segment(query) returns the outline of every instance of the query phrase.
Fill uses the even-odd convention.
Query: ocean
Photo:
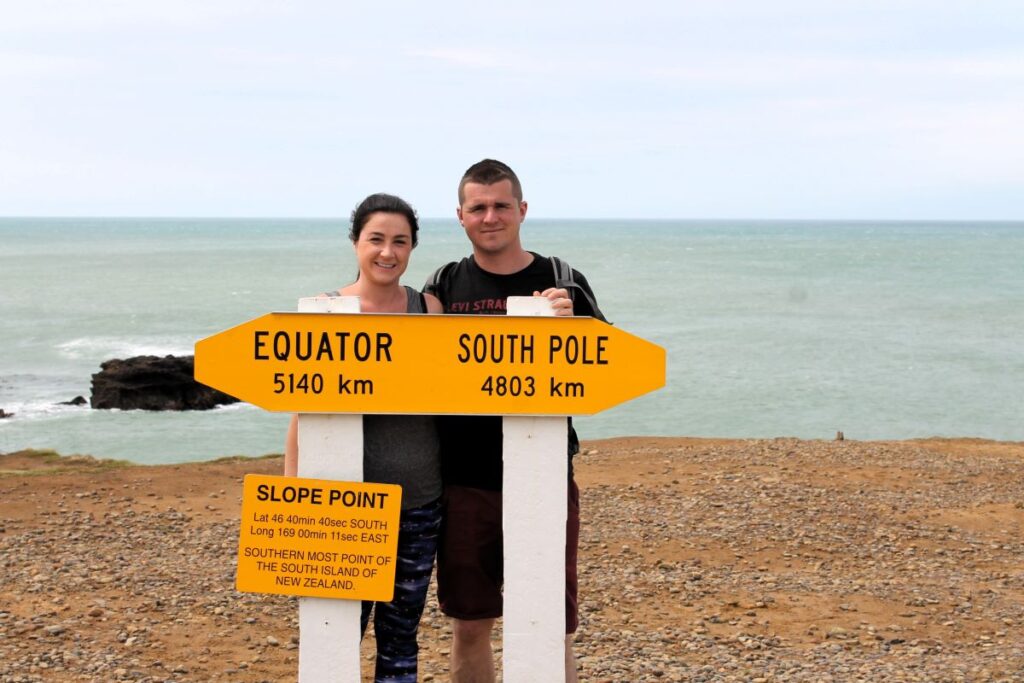
[[[833,438],[838,430],[851,439],[901,439],[936,436],[1024,441],[1024,223],[838,221],[550,220],[530,217],[522,227],[525,247],[562,257],[587,276],[607,317],[620,328],[667,348],[666,388],[575,422],[582,439],[638,435]],[[270,311],[295,310],[296,300],[351,282],[356,268],[345,219],[216,219],[2,218],[0,226],[0,407],[15,416],[0,420],[0,452],[36,448],[144,463],[167,463],[282,452],[287,416],[240,404],[203,412],[161,413],[106,411],[57,404],[79,395],[89,398],[91,376],[104,360],[144,354],[191,354],[195,341]],[[419,286],[436,266],[468,254],[468,244],[455,219],[426,219],[404,283]]]

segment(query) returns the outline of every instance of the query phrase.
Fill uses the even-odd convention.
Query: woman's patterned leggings
[[[441,505],[439,500],[426,505],[401,511],[399,531],[394,598],[391,602],[362,601],[361,629],[364,633],[374,606],[374,631],[377,647],[374,682],[403,683],[415,683],[417,679],[417,630],[424,607],[435,558],[441,519]]]

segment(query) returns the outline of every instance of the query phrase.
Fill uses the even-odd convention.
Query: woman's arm
[[[284,476],[297,476],[298,454],[298,440],[297,436],[298,422],[298,415],[292,415],[288,427],[286,434],[284,461]]]
[[[425,292],[423,295],[426,301],[427,307],[427,313],[436,314],[443,313],[443,306],[439,299],[433,295]]]

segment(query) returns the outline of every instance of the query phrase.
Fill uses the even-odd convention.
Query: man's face
[[[520,225],[526,214],[527,208],[526,202],[519,201],[513,193],[511,180],[503,180],[491,185],[487,185],[470,182],[463,186],[463,202],[456,212],[475,250],[493,255],[521,250],[519,233]]]

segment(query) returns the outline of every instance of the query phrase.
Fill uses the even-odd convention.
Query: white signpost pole
[[[300,639],[298,677],[299,683],[358,683],[361,679],[359,654],[361,601],[299,597],[299,619]],[[298,476],[343,481],[363,481],[363,445],[362,414],[300,414],[298,424],[298,441],[299,445]],[[360,313],[358,296],[305,298],[298,301],[298,312]]]
[[[504,555],[503,680],[507,683],[524,683],[564,681],[565,638],[565,558],[568,468],[567,459],[567,429],[565,417],[527,417],[505,416],[503,420],[503,511]],[[549,300],[537,297],[509,297],[506,308],[509,315],[554,315]]]

